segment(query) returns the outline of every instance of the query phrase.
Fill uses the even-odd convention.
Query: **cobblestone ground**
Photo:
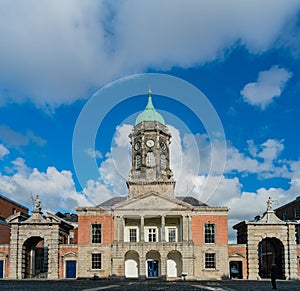
[[[200,291],[259,291],[272,290],[270,281],[229,280],[225,281],[190,281],[168,282],[153,280],[147,280],[142,282],[136,281],[132,281],[92,280],[73,280],[69,281],[65,280],[54,281],[46,280],[0,280],[0,290],[3,291],[27,290],[38,291],[49,291],[53,290],[58,291],[75,291],[79,290],[86,291],[96,291],[109,290],[113,291],[126,290],[131,291],[140,290],[175,291],[179,290],[192,291],[196,290]],[[300,291],[300,281],[277,281],[277,289],[284,291]]]

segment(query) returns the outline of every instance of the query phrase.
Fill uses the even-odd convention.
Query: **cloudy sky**
[[[219,116],[226,138],[226,164],[220,175],[211,177],[211,196],[201,192],[206,182],[213,148],[216,156],[220,149],[217,143],[213,144],[200,122],[195,122],[190,111],[169,99],[155,96],[155,88],[151,87],[156,108],[161,110],[172,133],[172,166],[177,182],[176,195],[192,195],[211,205],[227,205],[230,209],[230,225],[242,220],[252,218],[266,209],[266,200],[270,196],[280,205],[296,198],[300,193],[300,148],[299,144],[300,120],[300,2],[291,0],[240,1],[236,0],[218,1],[116,1],[37,0],[19,1],[0,0],[0,193],[32,208],[31,196],[40,195],[45,210],[75,211],[76,206],[96,204],[114,195],[126,195],[126,180],[130,165],[130,151],[128,143],[128,134],[137,115],[145,106],[148,88],[145,88],[145,95],[121,101],[106,115],[98,131],[95,147],[85,149],[86,157],[96,159],[99,175],[86,180],[84,184],[77,178],[73,163],[72,151],[73,133],[77,119],[89,99],[102,87],[120,78],[139,73],[160,73],[178,77],[190,83],[204,93]]]

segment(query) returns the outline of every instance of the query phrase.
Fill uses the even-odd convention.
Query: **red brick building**
[[[7,222],[6,223],[6,218],[15,213],[20,212],[27,216],[28,212],[28,208],[10,199],[9,199],[2,195],[0,195],[0,278],[3,278],[9,271],[8,256],[9,258],[9,246],[10,240],[11,228]]]

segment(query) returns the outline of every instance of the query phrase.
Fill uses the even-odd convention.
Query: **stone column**
[[[251,280],[255,280],[259,279],[259,271],[258,252],[258,245],[259,241],[258,240],[254,238],[254,234],[251,230],[250,232],[248,227],[248,229],[248,275],[248,279]]]
[[[147,273],[146,266],[146,258],[142,256],[139,259],[139,277],[142,279],[146,278],[146,271]]]
[[[183,226],[182,230],[183,234],[183,241],[187,241],[188,239],[188,222],[187,224],[188,217],[187,215],[183,215]]]
[[[291,280],[298,279],[297,270],[297,247],[295,237],[296,237],[295,232],[295,225],[289,224],[288,227],[288,248],[289,252],[288,257],[290,271],[289,269],[289,278],[287,279],[293,279]]]
[[[143,242],[144,240],[144,216],[141,216],[140,227],[140,241]]]
[[[166,277],[167,273],[166,274],[167,263],[166,265],[167,257],[161,257],[160,262],[160,271],[159,269],[160,273],[160,276],[165,277]]]
[[[161,241],[165,241],[165,217],[163,214],[161,217]]]
[[[119,235],[118,237],[119,228],[118,230],[119,224],[119,220],[117,216],[114,216],[114,236],[113,240],[115,241],[119,241]]]
[[[188,241],[191,241],[192,239],[192,218],[189,214],[188,219]]]
[[[120,240],[124,242],[125,236],[125,232],[124,234],[125,230],[125,220],[124,216],[121,216],[121,228],[120,226],[121,230],[121,233]]]

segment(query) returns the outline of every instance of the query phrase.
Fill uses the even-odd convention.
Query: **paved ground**
[[[190,281],[168,282],[153,280],[147,280],[142,282],[136,281],[124,281],[102,280],[73,280],[69,281],[65,280],[54,281],[46,280],[0,280],[0,291],[7,291],[5,290],[13,291],[17,290],[48,291],[54,290],[57,291],[75,291],[79,290],[84,291],[96,291],[109,290],[113,291],[126,290],[130,291],[143,290],[172,291],[183,290],[187,291],[191,290],[204,291],[258,291],[272,290],[270,280],[260,281],[237,280],[217,281]],[[300,291],[300,281],[278,281],[277,284],[278,290],[287,291]]]

